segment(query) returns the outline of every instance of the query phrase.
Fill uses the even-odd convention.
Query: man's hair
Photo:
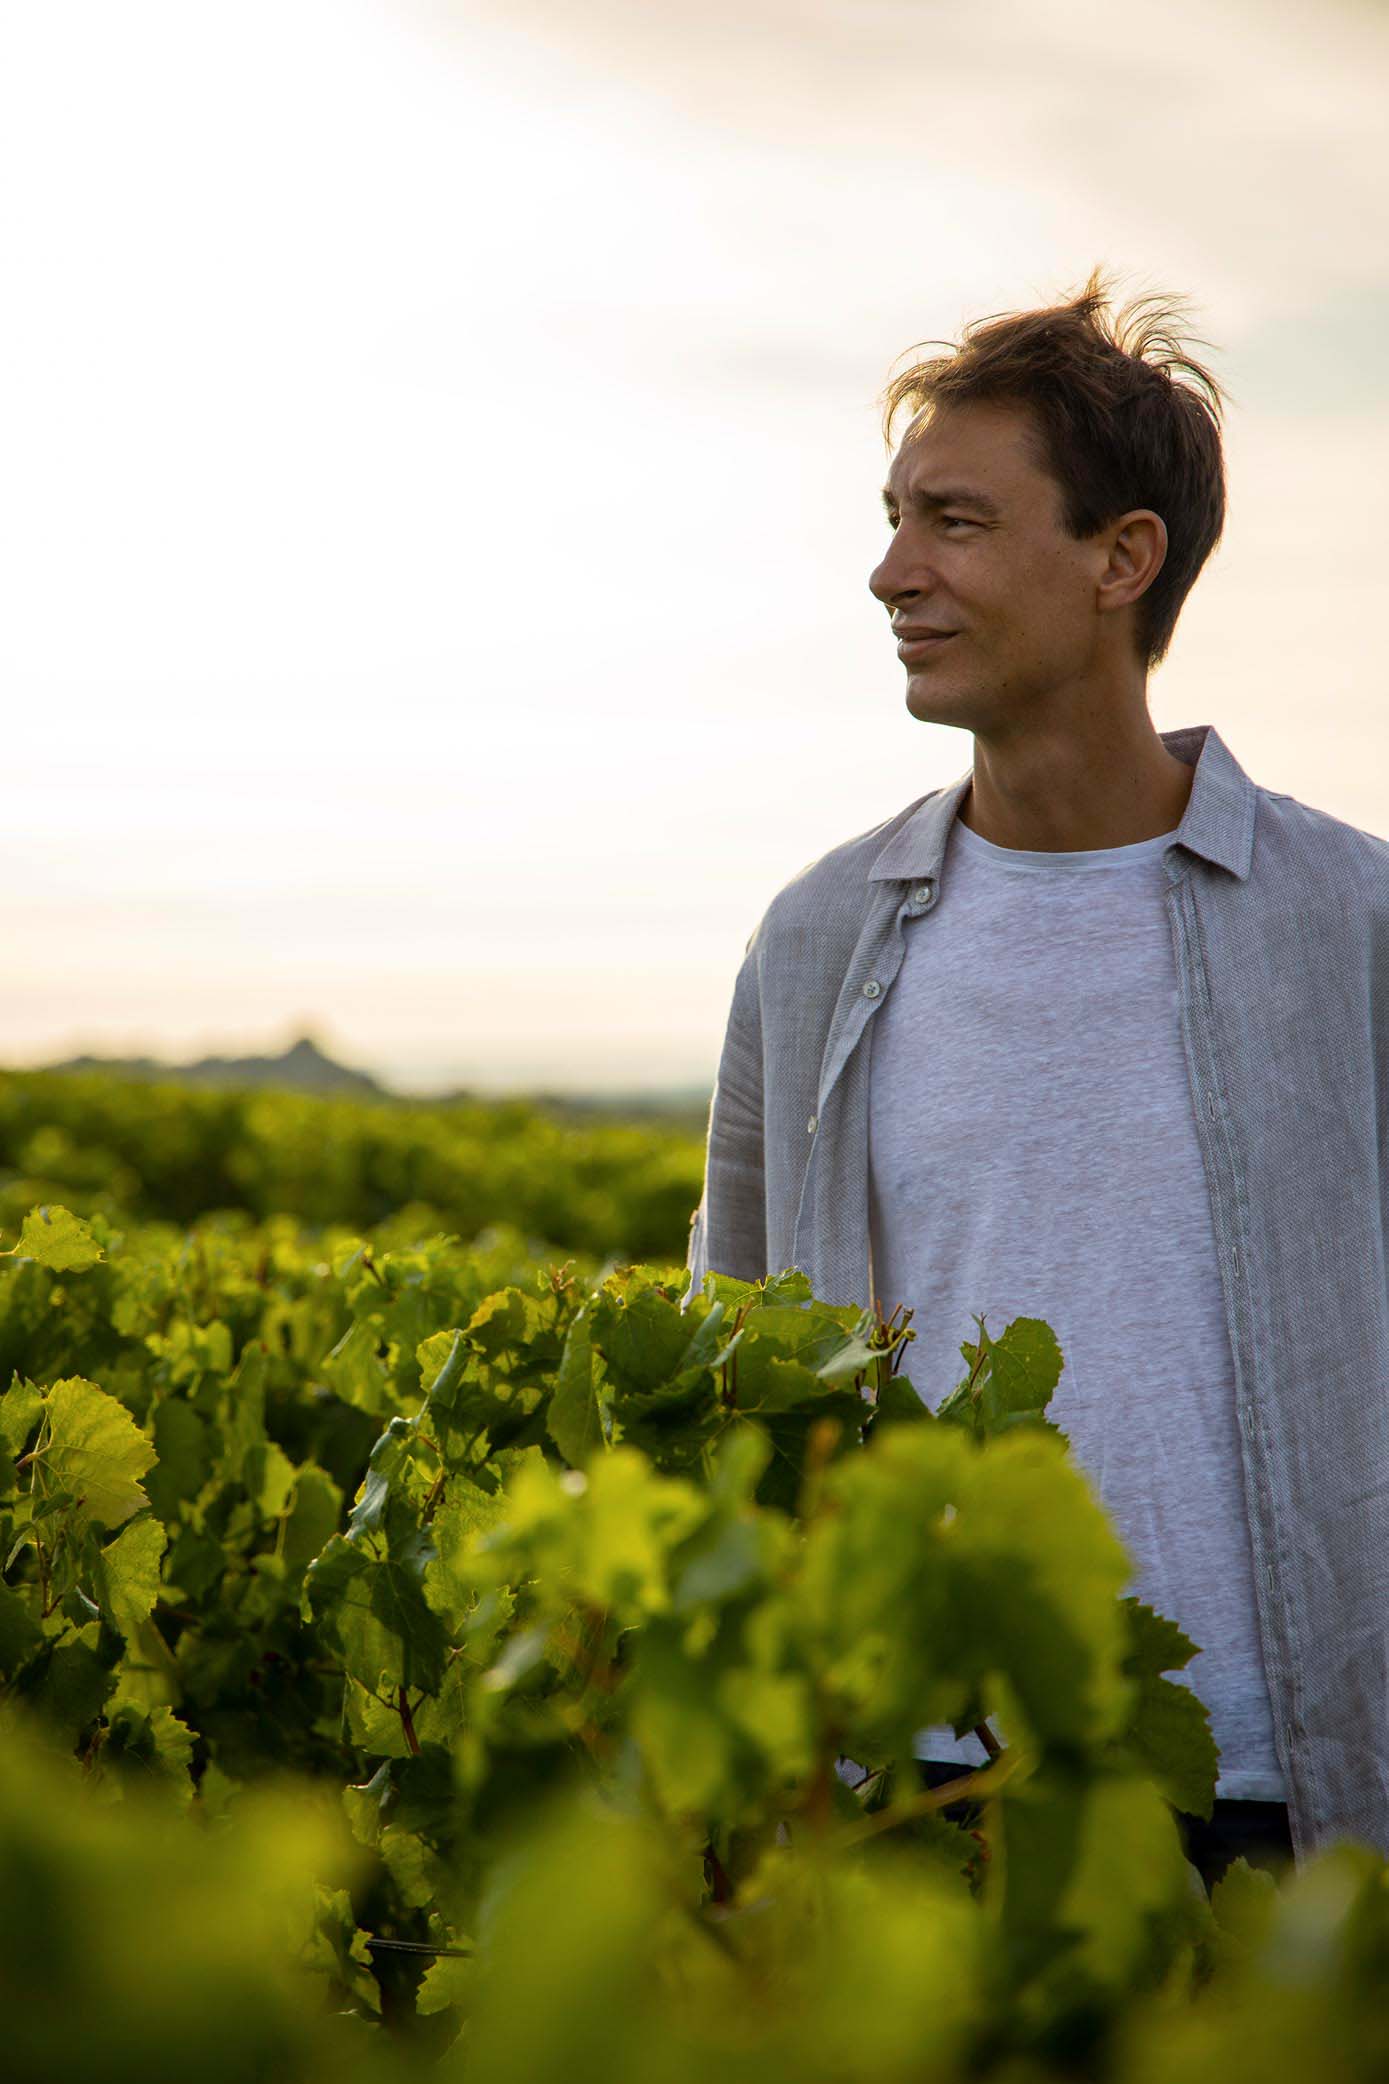
[[[948,346],[949,355],[916,363],[894,378],[883,395],[883,432],[890,450],[894,417],[904,404],[914,408],[907,438],[930,409],[973,402],[1008,402],[1028,408],[1040,441],[1036,459],[1060,486],[1065,527],[1076,538],[1088,537],[1129,510],[1147,508],[1160,514],[1168,530],[1167,558],[1136,606],[1135,637],[1148,669],[1164,658],[1184,599],[1222,533],[1226,505],[1220,417],[1224,392],[1176,336],[1185,300],[1153,294],[1136,297],[1110,319],[1111,288],[1097,266],[1078,295],[1053,307],[989,317],[966,326],[960,344],[929,340],[916,346]]]

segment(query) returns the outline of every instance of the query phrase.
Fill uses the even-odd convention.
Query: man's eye
[[[942,524],[946,526],[955,526],[972,527],[980,524],[967,517],[955,516],[942,516]],[[895,531],[899,522],[899,517],[889,514],[886,517],[889,528]]]

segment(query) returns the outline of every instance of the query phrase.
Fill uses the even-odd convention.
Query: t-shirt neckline
[[[1024,850],[1003,847],[987,840],[956,816],[952,826],[952,835],[966,855],[1003,867],[1034,871],[1115,869],[1141,865],[1161,855],[1177,836],[1178,828],[1142,841],[1112,848],[1068,851]]]

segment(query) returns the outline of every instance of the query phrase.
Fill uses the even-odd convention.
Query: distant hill
[[[138,1080],[178,1082],[209,1087],[254,1087],[311,1093],[382,1097],[422,1106],[484,1101],[487,1097],[465,1087],[432,1095],[400,1094],[363,1071],[340,1064],[324,1053],[310,1036],[303,1036],[279,1056],[209,1057],[181,1065],[150,1058],[120,1058],[85,1055],[40,1067],[50,1072],[97,1071]],[[502,1096],[523,1099],[563,1119],[594,1122],[652,1120],[702,1133],[706,1126],[712,1089],[704,1086],[683,1086],[660,1090],[606,1093],[544,1091]]]
[[[368,1073],[339,1064],[324,1054],[310,1037],[303,1036],[278,1057],[256,1056],[237,1058],[207,1057],[185,1065],[173,1065],[149,1058],[126,1059],[80,1056],[44,1068],[56,1071],[100,1071],[134,1079],[171,1081],[208,1086],[253,1086],[309,1092],[385,1096],[386,1089]]]

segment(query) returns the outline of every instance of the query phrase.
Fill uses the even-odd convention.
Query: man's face
[[[869,578],[871,593],[889,609],[894,625],[924,626],[951,633],[906,656],[908,710],[919,719],[987,732],[1002,732],[1037,715],[1052,693],[1072,686],[1093,667],[1104,617],[1096,612],[1095,587],[1108,559],[1103,535],[1078,541],[1064,530],[1061,488],[1040,464],[1026,408],[1004,403],[971,403],[939,409],[905,439],[890,468],[885,493],[892,536],[885,556]]]

